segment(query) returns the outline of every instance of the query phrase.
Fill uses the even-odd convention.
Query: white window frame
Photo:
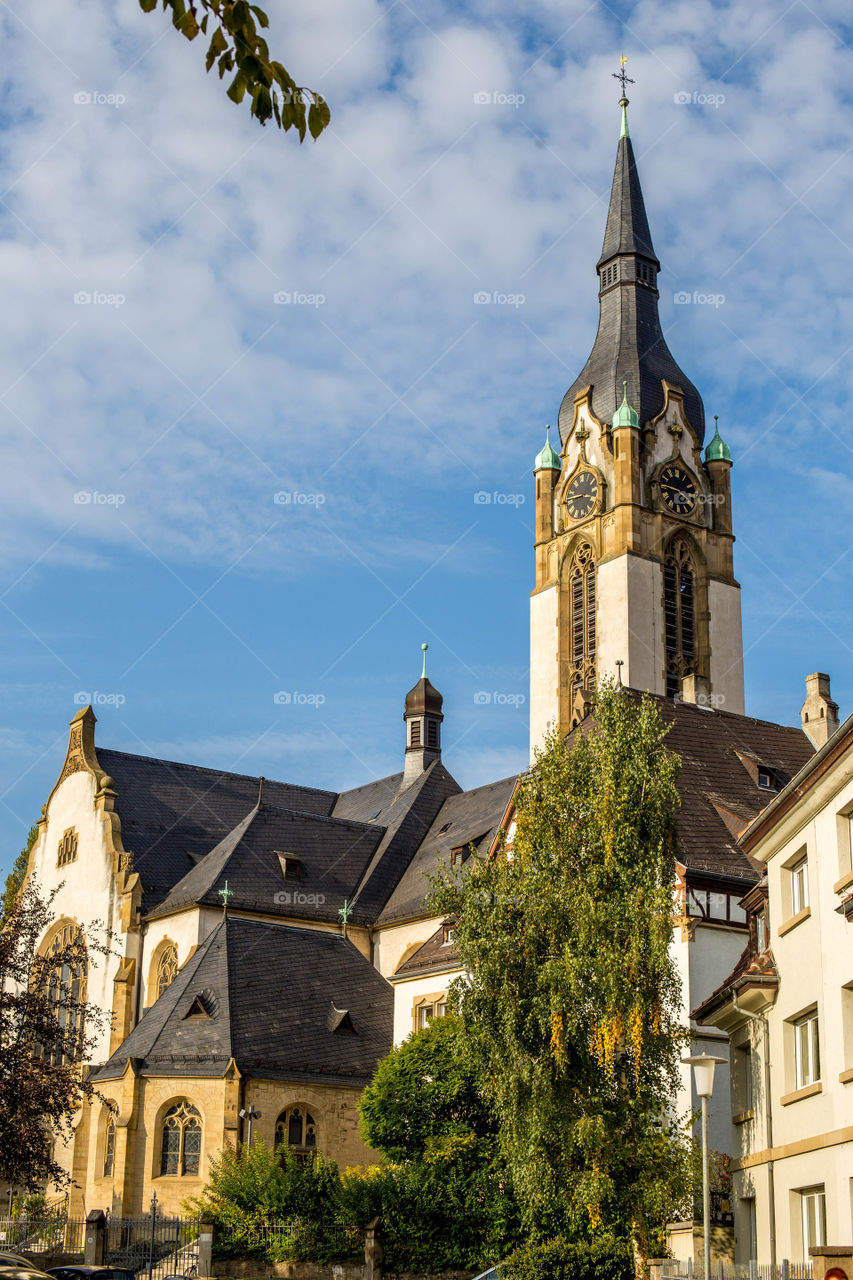
[[[794,1046],[794,1063],[795,1089],[801,1089],[820,1081],[819,1023],[817,1010],[813,1010],[793,1023]]]
[[[822,1246],[826,1244],[826,1205],[825,1186],[820,1186],[805,1189],[799,1192],[801,1203],[801,1224],[803,1244],[803,1255],[805,1260],[810,1260],[809,1250],[810,1246]]]
[[[767,935],[767,928],[766,907],[756,914],[756,950],[760,955],[766,950],[768,938]]]
[[[804,856],[795,863],[789,869],[791,893],[792,917],[809,907],[808,856]]]

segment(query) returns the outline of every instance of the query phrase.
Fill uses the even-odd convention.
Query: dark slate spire
[[[560,408],[559,425],[561,440],[565,440],[572,424],[574,396],[591,384],[591,408],[600,422],[609,424],[623,396],[623,381],[627,382],[627,400],[636,409],[643,427],[662,410],[664,402],[662,379],[683,390],[685,413],[702,444],[704,433],[704,410],[700,394],[681,370],[668,349],[659,321],[657,279],[661,267],[654,251],[627,120],[627,99],[622,97],[622,132],[619,140],[602,253],[598,261],[600,316],[595,344],[583,370],[567,392]]]

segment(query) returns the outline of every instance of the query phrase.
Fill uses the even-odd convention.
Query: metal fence
[[[163,1280],[167,1276],[195,1277],[198,1273],[199,1219],[170,1217],[156,1212],[137,1219],[107,1219],[104,1263],[114,1267],[127,1269],[151,1280]]]
[[[725,1263],[721,1261],[712,1264],[711,1269],[712,1280],[812,1280],[812,1262],[795,1263],[786,1259],[775,1265],[761,1264],[754,1260],[741,1264]],[[699,1280],[702,1275],[702,1265],[695,1266],[690,1258],[686,1261],[678,1260],[666,1260],[661,1267],[661,1280]]]
[[[0,1218],[0,1252],[3,1248],[40,1257],[62,1254],[83,1257],[84,1252],[86,1223],[84,1218],[71,1218],[56,1215],[37,1219],[14,1217]]]

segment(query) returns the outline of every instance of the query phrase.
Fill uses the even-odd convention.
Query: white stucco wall
[[[46,825],[32,854],[32,873],[45,896],[57,890],[52,909],[53,918],[67,917],[82,925],[88,939],[104,944],[107,930],[113,931],[112,954],[105,956],[89,949],[88,998],[90,1004],[110,1014],[113,1006],[113,980],[125,955],[135,959],[137,936],[121,934],[120,905],[113,879],[111,856],[107,849],[106,826],[95,808],[95,780],[89,772],[81,770],[72,774],[61,783],[49,802]],[[76,829],[78,840],[76,860],[62,867],[57,866],[58,845],[68,828]],[[92,1056],[94,1060],[104,1060],[108,1055],[110,1032],[108,1024],[99,1034]]]
[[[535,747],[542,744],[550,726],[556,722],[558,714],[558,637],[557,630],[558,610],[557,585],[532,594],[530,601],[530,675],[529,724],[531,761]]]
[[[664,669],[661,566],[636,555],[623,555],[600,564],[597,571],[597,666],[599,678],[618,675],[617,660],[622,660],[622,682],[628,686],[657,693],[664,693],[663,674]]]
[[[414,1002],[420,997],[433,996],[447,992],[451,984],[462,972],[458,967],[450,971],[446,971],[394,982],[394,1044],[399,1046],[416,1028],[413,1017]]]
[[[721,709],[739,714],[744,714],[744,683],[740,588],[711,579],[708,584],[708,593],[710,617],[709,634],[711,652],[710,675],[712,694],[724,697]]]

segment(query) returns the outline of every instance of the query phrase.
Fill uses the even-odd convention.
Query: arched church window
[[[570,631],[571,643],[571,686],[573,695],[578,689],[592,689],[596,682],[596,598],[595,565],[592,548],[584,542],[575,552],[569,570],[569,580],[571,627]]]
[[[103,1172],[104,1176],[111,1176],[114,1168],[115,1146],[115,1122],[112,1116],[108,1116],[106,1125],[104,1139],[104,1155]]]
[[[156,981],[156,999],[160,998],[168,988],[178,973],[178,958],[176,945],[169,943],[162,950],[157,962]]]
[[[40,951],[39,964],[33,978],[36,984],[47,990],[49,1007],[43,1032],[40,1036],[40,1054],[54,1065],[61,1065],[78,1060],[82,1053],[83,1043],[88,964],[85,942],[79,926],[72,922],[61,922],[48,937]]]
[[[678,540],[671,547],[664,564],[665,646],[666,656],[666,694],[671,697],[680,693],[684,677],[694,671],[696,651],[695,636],[695,572],[688,548],[683,541]]]
[[[161,1176],[188,1176],[199,1175],[200,1165],[202,1128],[199,1112],[184,1098],[169,1108],[163,1119],[160,1170]]]
[[[301,1106],[294,1106],[281,1113],[278,1118],[275,1131],[275,1147],[285,1144],[303,1158],[315,1151],[317,1147],[317,1125],[312,1115]]]

